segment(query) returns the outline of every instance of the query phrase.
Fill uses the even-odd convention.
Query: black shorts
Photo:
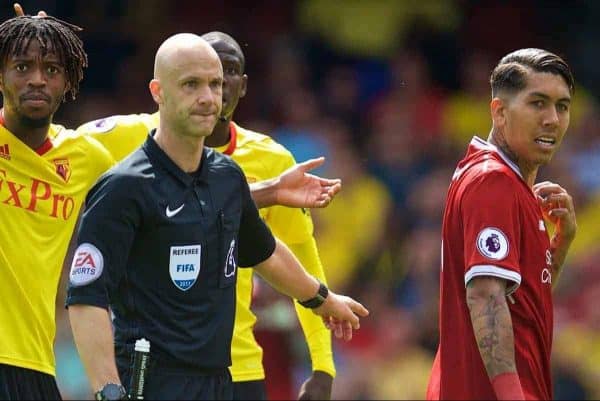
[[[263,401],[267,400],[266,393],[266,387],[265,380],[257,380],[253,381],[249,381],[233,382],[233,401],[241,401],[254,400]]]
[[[19,367],[4,364],[0,364],[0,400],[60,400],[62,399],[55,380],[54,376],[37,371]]]
[[[153,400],[233,400],[233,390],[231,376],[227,368],[211,373],[206,372],[200,373],[198,372],[169,369],[155,365],[147,371],[145,378],[144,391],[143,395],[144,399]],[[121,380],[126,387],[129,387],[130,379],[130,369],[120,371]]]

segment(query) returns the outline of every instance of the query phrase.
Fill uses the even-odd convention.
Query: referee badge
[[[478,235],[476,242],[477,248],[482,255],[493,260],[502,260],[508,255],[509,249],[509,243],[507,238],[503,232],[497,228],[491,227],[486,227]]]
[[[199,274],[201,266],[201,245],[191,245],[187,246],[172,246],[170,249],[170,257],[169,270],[172,281],[177,288],[183,291],[186,291],[192,287],[195,283]]]

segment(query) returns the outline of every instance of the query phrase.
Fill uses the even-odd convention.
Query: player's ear
[[[495,127],[503,126],[506,121],[506,105],[505,101],[499,97],[494,97],[490,103],[490,108],[492,120]]]
[[[245,74],[243,74],[241,78],[240,92],[240,96],[238,97],[242,98],[245,96],[247,89],[247,84],[248,76]]]
[[[67,94],[71,89],[71,84],[68,82],[65,83],[65,88],[63,94],[63,100],[65,100],[67,96]]]
[[[149,85],[149,89],[152,96],[154,100],[157,104],[162,104],[162,91],[161,87],[160,82],[159,80],[155,78],[150,81]]]

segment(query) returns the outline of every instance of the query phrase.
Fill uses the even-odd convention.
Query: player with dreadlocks
[[[80,28],[52,17],[19,16],[0,24],[0,90],[3,96],[3,109],[0,113],[0,263],[0,328],[0,399],[61,399],[56,383],[53,345],[55,333],[55,301],[64,258],[86,193],[100,175],[113,164],[113,159],[99,143],[52,123],[53,115],[67,94],[75,97],[87,63],[87,57],[77,33]]]
[[[75,99],[79,87],[79,83],[83,77],[83,70],[87,65],[87,57],[81,41],[74,33],[82,31],[82,28],[50,16],[32,17],[21,16],[8,21],[0,25],[0,60],[4,63],[9,55],[25,55],[30,40],[35,38],[41,45],[42,55],[46,55],[48,51],[54,49],[56,55],[64,66],[66,79],[69,85],[69,89],[72,99]],[[68,64],[65,59],[69,59]]]

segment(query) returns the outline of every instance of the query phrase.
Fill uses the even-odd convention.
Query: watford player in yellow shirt
[[[17,17],[0,24],[0,90],[3,96],[3,108],[0,112],[0,297],[0,399],[61,399],[55,380],[55,364],[53,346],[55,331],[55,300],[64,257],[86,193],[100,175],[114,163],[110,154],[93,138],[83,137],[52,123],[53,115],[67,94],[75,98],[87,59],[81,41],[75,33],[79,28],[53,18]]]
[[[204,143],[230,156],[240,165],[250,183],[275,177],[296,163],[290,152],[269,137],[243,128],[231,121],[239,99],[246,94],[247,76],[244,72],[245,57],[238,43],[228,35],[220,32],[212,32],[202,36],[217,52],[223,65],[224,77],[222,117]],[[232,345],[232,365],[230,369],[234,383],[234,400],[255,400],[266,399],[265,375],[262,363],[262,350],[254,337],[253,330],[256,319],[250,308],[252,295],[252,269],[238,269],[237,300],[235,324]],[[308,212],[298,208],[287,208],[280,205],[260,209],[261,215],[276,237],[286,243],[307,270],[322,282],[326,281],[314,238],[312,220]],[[308,345],[312,361],[313,373],[302,386],[299,397],[309,399],[329,399],[335,370],[332,352],[330,332],[319,317],[301,306],[295,305]],[[91,122],[78,127],[78,132],[92,136],[105,145],[115,159],[120,160],[140,145],[146,138],[150,129],[158,127],[158,113],[109,117]]]

